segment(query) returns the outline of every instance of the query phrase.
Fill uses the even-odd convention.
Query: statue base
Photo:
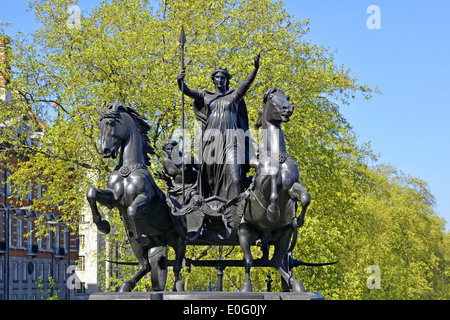
[[[164,291],[162,292],[128,292],[124,293],[114,292],[100,292],[90,295],[89,300],[173,300],[223,300],[301,300],[324,300],[323,294],[316,292],[251,292],[247,293],[233,292],[205,291],[201,292],[170,292]]]

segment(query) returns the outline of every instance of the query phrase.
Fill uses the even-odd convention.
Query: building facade
[[[84,258],[80,259],[80,241],[78,232],[72,232],[69,225],[59,222],[60,215],[55,205],[41,212],[37,212],[32,209],[33,201],[41,197],[45,192],[40,183],[30,182],[29,192],[25,194],[14,192],[14,183],[10,178],[9,167],[17,162],[20,155],[13,155],[5,162],[0,164],[0,300],[32,300],[47,299],[51,297],[61,299],[75,299],[86,298],[85,287],[77,276],[76,271],[84,269]],[[8,82],[0,70],[0,101],[6,106],[13,96],[8,89]],[[5,49],[8,39],[0,35],[0,64],[7,67],[7,53]],[[44,234],[38,234],[35,224],[37,219],[43,219],[48,229]],[[1,127],[8,124],[0,124]]]

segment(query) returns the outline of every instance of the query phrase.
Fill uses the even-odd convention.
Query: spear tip
[[[184,28],[182,25],[179,39],[179,41],[183,46],[186,42],[186,37],[184,29]]]

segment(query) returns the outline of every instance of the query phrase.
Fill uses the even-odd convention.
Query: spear
[[[185,115],[184,106],[185,102],[184,93],[184,85],[181,86],[182,96],[182,191],[183,207],[185,204],[185,176],[184,178],[185,172],[184,154],[185,140]],[[185,30],[184,32],[184,28],[182,25],[179,39],[181,51],[181,66],[182,70],[185,68],[184,63],[184,49],[186,41]]]

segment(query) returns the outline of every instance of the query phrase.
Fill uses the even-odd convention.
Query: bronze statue
[[[246,80],[235,90],[230,90],[229,85],[231,74],[225,69],[219,68],[214,70],[211,77],[215,86],[215,91],[204,90],[200,91],[190,90],[184,81],[185,75],[184,69],[179,73],[177,78],[179,87],[186,95],[194,100],[194,112],[198,121],[202,125],[201,158],[201,166],[199,170],[198,190],[200,195],[206,198],[216,195],[226,199],[232,199],[240,194],[244,190],[246,174],[249,168],[248,115],[244,97],[255,79],[260,65],[260,55],[256,55],[254,59],[254,69]]]
[[[190,154],[181,155],[176,141],[168,139],[163,146],[166,155],[162,161],[164,170],[156,176],[166,181],[167,195],[159,189],[147,168],[150,163],[148,153],[152,153],[147,133],[150,128],[145,119],[132,108],[115,103],[102,109],[100,114],[101,150],[104,157],[119,158],[119,164],[109,176],[106,189],[88,188],[87,196],[97,228],[104,233],[110,232],[109,222],[103,220],[97,207],[97,203],[110,208],[118,208],[134,253],[139,263],[139,269],[135,276],[123,283],[120,291],[131,291],[139,280],[154,267],[161,268],[163,262],[149,260],[148,252],[151,248],[168,245],[174,247],[176,258],[173,264],[175,278],[174,290],[184,290],[180,277],[182,263],[185,258],[186,244],[240,245],[244,254],[245,277],[241,291],[252,291],[250,276],[253,259],[250,248],[256,243],[263,244],[263,258],[258,262],[275,268],[281,274],[286,290],[305,291],[304,285],[293,277],[285,259],[295,246],[298,228],[302,226],[311,198],[301,183],[297,163],[288,155],[281,125],[289,120],[294,110],[287,96],[281,90],[272,88],[265,92],[257,123],[260,130],[259,158],[250,152],[251,140],[248,134],[248,117],[244,98],[258,73],[260,56],[256,55],[254,59],[254,69],[247,79],[235,90],[230,90],[229,83],[231,76],[226,69],[215,69],[211,76],[215,86],[215,92],[190,90],[184,82],[185,70],[180,71],[177,78],[179,89],[194,100],[194,111],[197,119],[202,125],[202,155],[199,166]],[[246,175],[250,165],[256,169],[250,185],[246,184]],[[272,245],[275,249],[273,257],[269,260],[267,247]],[[297,260],[296,265],[323,265],[327,264],[309,264]],[[302,208],[297,218],[298,202]]]

